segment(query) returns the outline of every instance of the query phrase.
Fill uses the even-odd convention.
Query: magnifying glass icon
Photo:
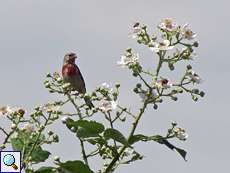
[[[4,156],[3,161],[6,166],[10,166],[15,170],[19,169],[18,168],[18,167],[15,163],[15,158],[12,154],[8,154]]]

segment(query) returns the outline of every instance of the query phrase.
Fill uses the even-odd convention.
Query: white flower
[[[163,40],[163,41],[158,43],[156,42],[152,43],[154,44],[150,46],[150,50],[151,50],[157,53],[157,52],[162,51],[170,50],[174,48],[174,46],[170,46],[170,41],[168,40]]]
[[[118,104],[117,101],[111,100],[113,101],[103,100],[101,106],[100,104],[99,108],[102,112],[106,112],[111,111],[116,109]]]
[[[139,93],[139,95],[141,99],[142,103],[143,102],[147,99],[147,95],[146,94],[148,93],[143,91]],[[152,95],[153,97],[157,96],[157,94],[155,90],[152,90]]]
[[[181,33],[184,39],[191,40],[195,38],[196,36],[196,35],[192,30],[188,28],[188,24],[187,24],[183,26],[181,30]]]
[[[188,137],[188,135],[185,131],[185,130],[178,127],[176,127],[173,129],[173,133],[174,132],[176,137],[181,140],[186,140]]]
[[[190,71],[188,74],[189,78],[190,77],[192,81],[198,84],[202,82],[202,80],[199,75],[194,72],[195,71]]]
[[[139,59],[139,55],[137,54],[133,54],[128,56],[122,55],[120,61],[117,62],[118,65],[122,67],[124,67],[137,64]]]
[[[49,113],[50,112],[55,112],[59,111],[60,107],[59,105],[56,105],[52,103],[48,103],[44,105],[43,108],[45,111]]]
[[[177,28],[177,24],[172,21],[174,20],[167,18],[169,19],[163,19],[159,25],[158,26],[159,28],[165,31],[170,31],[168,32],[175,31]]]
[[[167,89],[172,87],[172,83],[167,79],[163,79],[165,78],[158,80],[157,79],[156,85],[158,88],[162,88]]]
[[[107,91],[112,92],[113,90],[113,88],[107,83],[105,82],[101,84],[101,88]]]

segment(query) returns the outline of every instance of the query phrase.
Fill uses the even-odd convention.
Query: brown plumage
[[[81,94],[85,94],[86,93],[86,89],[84,80],[82,75],[77,65],[75,64],[75,60],[77,57],[75,53],[67,53],[64,57],[63,65],[62,68],[62,72],[63,80],[68,83],[70,83],[70,84],[74,91],[75,90]],[[94,107],[92,103],[89,99],[85,99],[86,104],[91,108]]]

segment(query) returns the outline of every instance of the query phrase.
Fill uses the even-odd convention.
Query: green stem
[[[134,134],[135,131],[137,127],[138,123],[144,112],[147,106],[147,102],[146,100],[143,104],[143,106],[141,107],[139,112],[137,116],[136,117],[136,118],[132,124],[132,128],[131,128],[128,138],[128,142]],[[104,173],[109,173],[113,168],[116,164],[116,163],[119,159],[122,154],[127,147],[127,146],[124,145],[120,150],[116,156],[115,156],[106,169]]]
[[[81,149],[82,156],[84,161],[86,165],[88,165],[88,161],[86,151],[85,153],[84,141],[83,140],[79,138]],[[83,118],[79,109],[77,105],[69,93],[67,93],[67,95],[69,99],[74,106],[78,113],[79,119],[83,119]]]

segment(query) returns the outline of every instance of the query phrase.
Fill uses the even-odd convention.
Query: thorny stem
[[[86,165],[88,165],[88,161],[86,152],[85,151],[84,141],[83,140],[79,138],[81,149],[83,159]],[[82,119],[82,116],[80,111],[77,105],[69,93],[67,93],[67,95],[69,99],[74,106],[78,113],[79,119]]]

